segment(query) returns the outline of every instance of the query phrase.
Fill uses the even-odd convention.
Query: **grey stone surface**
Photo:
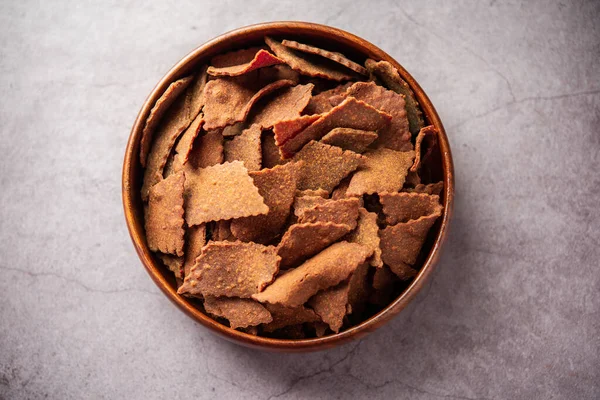
[[[600,399],[600,153],[600,1],[380,2],[371,5],[350,1],[231,1],[139,2],[114,0],[101,2],[55,1],[1,1],[0,10],[0,399],[140,399],[144,398],[297,399],[305,398],[518,399]],[[425,88],[445,123],[455,156],[457,195],[452,233],[433,278],[410,306],[391,323],[365,339],[330,351],[301,355],[268,354],[239,347],[214,337],[175,308],[155,287],[136,256],[125,227],[120,196],[121,163],[130,128],[143,101],[158,80],[176,61],[202,42],[235,27],[263,21],[284,19],[308,20],[337,26],[370,40],[398,59]]]

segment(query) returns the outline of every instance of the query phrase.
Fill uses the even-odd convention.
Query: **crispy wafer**
[[[257,125],[252,125],[250,128],[246,129],[239,135],[235,137],[231,140],[224,143],[224,157],[227,162],[238,160],[243,162],[248,171],[257,171],[261,169],[262,158],[261,143],[261,128]]]
[[[309,83],[305,85],[298,85],[280,90],[276,92],[271,96],[257,103],[249,118],[249,124],[257,124],[260,128],[264,129],[273,127],[277,122],[298,118],[308,103],[311,98],[311,93],[314,85]]]
[[[186,238],[185,257],[183,267],[183,278],[188,276],[191,268],[195,263],[196,258],[201,254],[202,247],[206,244],[206,227],[205,223],[200,225],[188,227],[186,231]]]
[[[386,216],[386,220],[389,225],[394,225],[401,222],[406,222],[413,219],[417,219],[423,216],[440,213],[443,208],[439,202],[439,196],[421,193],[395,192],[393,193],[379,193],[379,199],[383,208],[383,212]]]
[[[251,299],[220,297],[206,296],[204,302],[204,307],[207,313],[227,319],[233,329],[249,327],[271,322],[273,319],[269,311],[261,304]]]
[[[207,70],[208,74],[212,76],[238,76],[257,69],[283,63],[283,61],[264,49],[258,48],[252,48],[228,53],[214,57],[211,61],[212,65]]]
[[[352,61],[342,54],[338,52],[333,52],[322,49],[309,45],[289,40],[283,40],[282,44],[287,47],[307,53],[317,55],[326,58],[344,66],[362,75],[368,75],[368,71],[362,66]]]
[[[348,199],[332,200],[326,200],[321,204],[316,204],[309,208],[304,209],[299,217],[299,223],[332,222],[338,224],[343,224],[348,226],[352,229],[356,228],[359,211],[359,200],[356,198],[346,198]]]
[[[323,322],[327,323],[329,327],[333,332],[338,333],[343,324],[344,318],[348,312],[349,281],[344,281],[336,286],[319,292],[309,299],[308,304],[322,320]]]
[[[381,267],[383,264],[381,258],[380,239],[378,233],[379,229],[377,223],[377,214],[369,212],[363,208],[359,208],[359,216],[356,229],[347,235],[345,239],[350,242],[364,245],[373,251],[373,255],[370,261],[370,265],[377,267]]]
[[[325,113],[332,109],[333,107],[330,102],[329,99],[334,96],[343,94],[354,82],[348,82],[341,85],[339,85],[331,89],[325,90],[313,96],[312,97],[303,112],[305,115],[320,114]]]
[[[334,128],[321,139],[321,142],[330,145],[339,147],[345,150],[350,150],[359,153],[364,152],[368,147],[372,143],[378,138],[378,134],[376,132],[347,128]]]
[[[421,129],[418,134],[415,140],[415,159],[413,164],[410,170],[413,172],[417,172],[420,168],[422,148],[424,147],[428,148],[428,150],[432,148],[432,146],[423,146],[424,141],[433,141],[437,140],[437,131],[433,125],[429,125]]]
[[[406,192],[422,193],[426,193],[432,195],[441,195],[444,186],[442,181],[436,183],[426,184],[419,184],[412,188],[406,188],[402,190]]]
[[[304,306],[292,307],[287,307],[276,304],[267,304],[264,305],[271,314],[273,319],[270,323],[263,325],[262,327],[265,332],[271,332],[289,326],[310,322],[320,321],[320,319],[314,311]]]
[[[272,131],[263,131],[261,138],[262,160],[262,164],[263,168],[272,168],[278,165],[285,164],[288,160],[282,159],[279,150],[278,146],[276,144],[274,135]]]
[[[384,192],[395,192],[401,189],[404,183],[405,177],[414,160],[414,151],[404,152],[400,152],[384,148],[373,150],[362,154],[365,158],[359,170],[353,175],[346,193],[351,196]]]

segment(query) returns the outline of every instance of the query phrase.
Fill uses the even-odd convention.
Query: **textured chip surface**
[[[384,266],[381,257],[380,240],[378,232],[379,228],[377,224],[377,214],[370,212],[363,208],[359,208],[359,216],[356,229],[347,235],[345,239],[350,242],[362,244],[373,251],[373,255],[370,260],[370,264],[375,267],[379,267]]]
[[[307,105],[311,98],[311,95],[314,85],[310,83],[305,85],[298,85],[280,90],[276,92],[272,95],[256,104],[249,118],[249,124],[256,124],[263,129],[273,127],[277,122],[298,118]]]
[[[323,322],[327,323],[329,327],[333,332],[338,333],[343,324],[344,318],[348,312],[348,297],[350,285],[348,281],[344,281],[336,286],[319,292],[309,299],[308,304],[315,312],[320,317]]]
[[[419,184],[412,188],[406,188],[402,190],[406,192],[422,193],[426,193],[432,195],[441,195],[444,186],[443,181],[439,181],[439,182],[427,184]]]
[[[348,188],[346,194],[351,196],[384,192],[396,192],[400,190],[404,183],[407,172],[413,162],[414,156],[414,151],[404,152],[400,152],[385,148],[381,148],[362,154],[365,158],[359,170],[354,173],[351,180]]]
[[[313,114],[319,114],[326,113],[334,107],[330,102],[330,98],[345,93],[348,88],[354,83],[352,82],[348,82],[337,86],[331,89],[325,90],[313,96],[304,110],[304,114],[310,115]]]
[[[285,164],[288,160],[282,159],[279,150],[279,148],[276,144],[274,135],[272,131],[263,131],[261,138],[262,160],[262,164],[263,168],[272,168],[278,165]]]
[[[367,150],[368,146],[378,138],[378,134],[375,132],[349,128],[334,128],[321,139],[321,142],[330,145],[339,147],[343,149],[361,153]]]
[[[359,214],[359,199],[355,198],[346,198],[348,199],[332,200],[326,200],[320,204],[316,204],[309,208],[302,210],[298,223],[332,222],[338,224],[343,224],[349,226],[351,230],[356,227]]]
[[[200,225],[188,227],[186,231],[186,243],[183,270],[183,278],[188,276],[191,268],[195,263],[196,258],[201,254],[202,247],[206,244],[206,227],[205,223]]]
[[[229,163],[220,164],[209,167],[186,172],[186,180],[184,193],[186,204],[186,220],[189,226],[197,225],[206,222],[265,214],[269,211],[246,169],[239,160]]]
[[[423,141],[430,137],[434,140],[438,139],[437,138],[437,131],[434,126],[430,125],[421,129],[418,134],[415,140],[415,159],[413,164],[410,170],[413,172],[417,172],[420,168],[422,148],[423,146]]]
[[[250,128],[246,129],[239,135],[224,143],[224,157],[225,161],[230,162],[238,160],[243,162],[248,171],[257,171],[261,169],[262,160],[261,137],[261,128],[257,125],[252,125]]]
[[[271,314],[273,319],[270,323],[263,325],[263,330],[266,332],[271,332],[289,326],[310,322],[320,321],[319,316],[312,310],[304,306],[294,307],[287,307],[276,304],[267,304],[264,305]]]
[[[394,192],[396,193],[380,193],[379,198],[383,208],[383,212],[386,216],[386,220],[389,225],[394,225],[400,222],[406,222],[413,219],[417,219],[422,216],[440,213],[443,208],[439,201],[439,196],[422,193]]]
[[[249,326],[256,326],[265,323],[270,323],[273,319],[269,311],[261,304],[251,299],[207,296],[204,302],[204,307],[207,313],[227,319],[230,323],[230,327],[234,329],[241,328],[245,328]]]
[[[342,54],[338,52],[333,52],[326,50],[313,46],[289,40],[283,40],[282,44],[287,47],[304,52],[311,54],[318,55],[331,60],[348,68],[358,73],[363,75],[367,75],[368,71],[362,66],[352,61]]]
[[[254,48],[250,49],[246,49],[224,54],[214,57],[211,61],[212,65],[207,70],[208,74],[212,76],[237,76],[242,75],[257,69],[283,63],[283,61],[267,51],[260,48]]]
[[[277,255],[274,247],[254,243],[232,242],[209,242],[203,249],[178,292],[180,294],[188,293],[194,295],[202,294],[203,296],[230,297],[248,298],[264,289],[271,282],[277,273],[280,259]]]
[[[189,173],[194,170],[211,166],[222,163],[224,158],[223,141],[223,137],[219,130],[215,130],[204,133],[202,136],[197,137],[195,141],[188,157],[188,161],[184,166],[184,170]],[[175,158],[176,162],[182,160]]]

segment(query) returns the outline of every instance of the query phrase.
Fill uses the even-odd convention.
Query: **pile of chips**
[[[444,184],[421,181],[423,167],[437,150],[437,130],[425,124],[413,92],[389,62],[368,60],[362,66],[339,53],[323,50],[311,45],[266,37],[263,46],[218,55],[194,74],[171,83],[153,107],[144,127],[139,159],[145,169],[141,196],[145,203],[145,227],[148,246],[176,277],[179,294],[190,298],[203,312],[224,324],[250,334],[282,338],[318,337],[342,331],[372,315],[393,300],[418,272],[421,249],[434,222],[443,214],[439,196]]]

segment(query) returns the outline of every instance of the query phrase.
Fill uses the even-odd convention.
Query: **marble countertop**
[[[427,399],[600,399],[600,130],[600,3],[596,1],[451,2],[383,1],[371,4],[348,1],[218,1],[146,2],[135,1],[61,2],[0,2],[0,380],[0,399],[160,399],[167,398],[212,399],[394,398]],[[455,160],[457,196],[452,231],[437,271],[417,298],[391,323],[364,339],[330,351],[299,355],[265,353],[236,346],[214,336],[180,312],[159,291],[143,269],[129,238],[122,213],[120,175],[126,139],[141,104],[164,72],[194,47],[229,29],[268,20],[305,20],[332,25],[352,32],[380,46],[403,64],[429,94],[447,128]]]

